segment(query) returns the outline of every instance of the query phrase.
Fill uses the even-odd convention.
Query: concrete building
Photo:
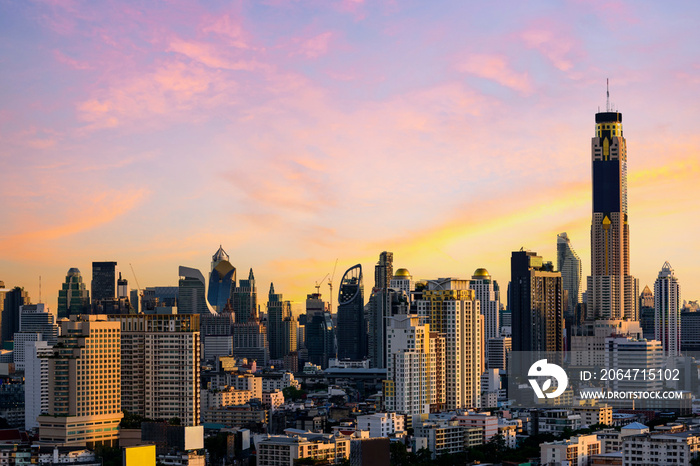
[[[484,333],[483,337],[486,342],[490,339],[499,337],[500,333],[500,322],[499,318],[500,304],[500,288],[497,281],[493,280],[487,270],[483,268],[478,268],[474,273],[469,285],[470,289],[474,290],[476,299],[480,301],[480,310],[484,320]],[[489,357],[488,346],[486,346],[486,357]]]
[[[257,464],[261,466],[293,466],[299,458],[307,458],[320,461],[326,464],[339,464],[350,458],[350,439],[323,434],[295,432],[294,435],[276,436],[268,436],[257,443]]]
[[[592,456],[601,453],[601,446],[600,442],[595,435],[580,435],[564,440],[544,443],[540,445],[540,464],[543,466],[589,466]]]
[[[477,428],[481,430],[482,434],[481,444],[484,444],[491,440],[494,436],[498,434],[498,418],[488,413],[479,413],[471,412],[465,415],[459,415],[455,418],[458,422],[460,426],[471,428]]]
[[[661,342],[663,350],[666,356],[673,357],[680,355],[681,347],[681,342],[680,287],[673,269],[669,263],[665,262],[654,284],[655,334],[655,339]]]
[[[82,445],[92,448],[98,445],[116,446],[118,439],[118,427],[122,417],[121,398],[121,352],[120,327],[118,323],[107,321],[106,316],[70,316],[70,321],[61,321],[61,335],[48,360],[48,384],[49,400],[48,413],[38,416],[40,441],[71,445]]]
[[[431,330],[445,335],[445,378],[446,408],[451,410],[478,407],[480,403],[480,379],[484,364],[482,357],[482,333],[483,321],[480,311],[480,302],[476,299],[474,290],[469,289],[469,281],[449,278],[428,281],[427,289],[422,292],[424,298],[416,301],[418,313],[424,323],[429,323]]]
[[[369,415],[357,417],[357,431],[369,431],[369,438],[383,437],[387,437],[390,435],[404,432],[404,416],[396,413],[377,413]]]
[[[199,425],[200,420],[200,355],[201,347],[199,327],[200,318],[198,314],[184,315],[180,314],[168,315],[134,314],[130,315],[111,315],[108,319],[119,325],[121,332],[121,403],[124,410],[151,419],[164,419],[179,418],[182,425],[187,426]]]
[[[414,452],[426,447],[431,452],[434,458],[440,455],[460,453],[466,450],[470,445],[469,436],[470,432],[467,427],[462,426],[455,420],[424,421],[420,426],[414,426]],[[473,429],[480,440],[481,435],[477,428]]]
[[[492,369],[507,370],[508,357],[512,348],[512,337],[498,337],[496,338],[492,338],[487,341],[488,350],[487,365],[488,369]]]
[[[409,301],[412,301],[413,295],[412,293],[415,289],[415,282],[412,277],[410,273],[407,269],[403,268],[398,268],[390,281],[390,288],[401,291],[405,292],[408,297],[409,297]]]
[[[700,450],[700,435],[696,430],[678,433],[666,434],[658,434],[650,433],[625,437],[622,443],[623,465],[628,466],[645,464],[662,465],[688,465],[692,459],[697,457]]]
[[[430,325],[420,323],[417,315],[397,315],[388,319],[387,328],[387,378],[384,384],[385,403],[387,410],[412,416],[430,413],[430,406],[439,406],[445,404],[444,389],[440,392],[437,387],[444,387],[444,366],[438,368],[438,361],[444,361],[444,338],[430,332]]]
[[[275,293],[274,284],[271,283],[268,297],[267,310],[268,320],[267,327],[268,337],[267,337],[271,359],[280,360],[297,349],[297,320],[292,317],[291,306],[290,301],[284,301],[281,293]]]
[[[572,408],[574,414],[577,414],[581,416],[581,423],[584,428],[599,424],[610,426],[612,425],[612,407],[606,404],[599,405],[595,404],[596,405],[583,405]]]
[[[49,403],[49,363],[48,356],[53,355],[53,348],[45,341],[35,341],[33,342],[26,342],[24,346],[25,368],[25,430],[31,430],[36,429],[38,425],[37,419],[39,415],[48,413]]]

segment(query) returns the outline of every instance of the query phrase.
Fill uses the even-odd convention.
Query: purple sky
[[[53,307],[67,269],[78,266],[89,284],[92,260],[116,260],[133,288],[132,262],[141,286],[177,285],[177,265],[198,267],[207,275],[211,256],[221,243],[242,276],[253,266],[262,294],[273,280],[286,299],[302,300],[339,258],[336,280],[355,262],[365,265],[365,287],[372,288],[373,266],[382,250],[394,251],[395,267],[407,267],[416,278],[467,277],[483,266],[505,287],[509,278],[510,252],[525,247],[555,261],[556,234],[566,230],[583,261],[584,276],[590,270],[590,146],[596,110],[605,107],[605,79],[610,78],[611,101],[623,116],[628,155],[632,273],[650,287],[666,259],[676,269],[684,299],[700,299],[700,259],[697,181],[700,174],[700,57],[697,2],[445,2],[281,1],[261,2],[109,2],[79,1],[0,2],[0,278],[8,286],[23,285],[37,302],[41,275],[43,300]]]

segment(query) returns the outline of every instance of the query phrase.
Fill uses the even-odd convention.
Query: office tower
[[[640,295],[638,305],[641,325],[644,333],[644,338],[651,339],[655,339],[655,314],[654,295],[647,285]]]
[[[375,266],[375,283],[374,288],[389,288],[391,280],[393,276],[393,253],[385,251],[379,255],[379,260]]]
[[[231,297],[231,302],[235,316],[236,323],[245,323],[252,319],[258,319],[257,289],[255,284],[255,280],[252,267],[247,280],[240,280],[239,285],[234,288]]]
[[[403,268],[398,268],[394,274],[390,282],[390,288],[402,291],[404,291],[411,302],[413,297],[412,293],[415,289],[415,283],[411,275],[407,269]]]
[[[177,307],[179,295],[179,286],[157,286],[155,287],[148,287],[144,289],[141,301],[141,308],[142,312],[153,310],[157,307]]]
[[[283,295],[275,293],[274,286],[271,282],[268,298],[268,322],[267,327],[270,358],[274,360],[282,359],[290,353],[296,350],[296,341],[297,321],[292,318],[291,307],[291,303],[282,299]]]
[[[21,372],[25,370],[25,344],[41,341],[43,340],[41,333],[33,332],[18,332],[14,334],[12,358],[16,370]]]
[[[386,346],[387,342],[387,319],[394,315],[403,314],[408,314],[410,309],[410,305],[408,297],[405,292],[389,288],[375,288],[369,299],[368,306],[369,327],[368,340],[368,350],[371,366],[377,368],[386,368],[387,360]]]
[[[337,325],[338,359],[363,360],[367,355],[367,324],[364,312],[364,297],[361,265],[357,264],[346,271],[342,278],[338,298]]]
[[[80,270],[77,268],[70,268],[67,273],[66,278],[58,295],[57,313],[59,319],[68,317],[71,315],[86,314],[90,314],[90,295],[83,280]]]
[[[564,317],[563,313],[564,295],[561,274],[552,270],[551,263],[546,263],[534,252],[521,250],[512,252],[511,261],[510,305],[512,316],[512,343],[513,351],[541,351],[560,352],[564,350]]]
[[[337,357],[334,328],[332,318],[326,304],[321,298],[320,292],[307,295],[306,303],[306,346],[308,353],[308,361],[319,366],[323,369],[328,368],[328,359]]]
[[[244,323],[236,322],[233,323],[233,356],[240,358],[246,358],[252,361],[257,361],[259,365],[267,366],[269,359],[269,350],[267,340],[267,329],[266,324],[258,319],[256,312],[251,319]]]
[[[581,302],[581,293],[582,295],[581,285],[582,269],[581,260],[573,249],[569,238],[566,232],[557,235],[557,270],[561,273],[564,290],[568,292],[567,302],[565,304],[564,312],[571,315],[575,313],[577,304]]]
[[[107,316],[86,315],[78,316],[72,315],[70,321],[61,321],[61,333],[52,355],[48,357],[48,386],[49,400],[48,413],[38,417],[40,441],[69,445],[81,445],[92,449],[97,445],[117,446],[119,435],[119,424],[123,416],[121,408],[121,348],[119,323],[100,320]]]
[[[700,351],[700,312],[693,310],[685,309],[681,311],[681,351],[687,352],[694,351],[692,352]]]
[[[396,315],[387,318],[387,379],[384,383],[385,404],[386,410],[412,416],[431,413],[431,406],[445,405],[444,391],[438,392],[438,386],[445,386],[445,375],[444,366],[438,366],[438,360],[444,360],[444,338],[436,332],[431,334],[429,324],[420,324],[418,315]],[[438,351],[443,352],[438,356]]]
[[[221,246],[212,257],[211,270],[209,277],[209,286],[207,298],[209,303],[217,312],[221,312],[230,298],[233,291],[236,285],[236,269],[229,261],[229,257]]]
[[[476,299],[480,300],[480,305],[481,315],[484,316],[484,341],[500,336],[500,323],[499,319],[500,303],[500,288],[497,281],[493,280],[487,270],[483,268],[478,268],[475,271],[470,282],[469,288],[475,291]],[[488,345],[485,349],[488,357]]]
[[[587,280],[587,305],[588,321],[598,318],[615,320],[622,319],[638,320],[637,304],[638,288],[638,281],[630,275],[629,250],[629,226],[627,198],[627,161],[626,142],[623,136],[621,113],[611,110],[609,104],[604,112],[595,114],[596,129],[592,142],[592,187],[593,195],[591,237],[591,274]]]
[[[506,370],[507,368],[508,355],[512,349],[512,337],[498,337],[496,338],[492,338],[487,341],[488,349],[487,353],[488,355],[488,370],[495,369]]]
[[[203,360],[208,361],[215,361],[218,356],[229,356],[233,354],[233,336],[234,315],[229,302],[218,313],[201,315],[201,324],[200,328],[201,338],[203,342]]]
[[[20,307],[31,302],[28,293],[22,288],[16,287],[11,290],[5,292],[4,307],[1,322],[1,335],[3,344],[13,340],[13,335],[19,331],[20,316]]]
[[[4,314],[5,297],[7,292],[12,290],[10,290],[6,288],[5,287],[4,281],[0,281],[0,343],[2,339],[2,318]]]
[[[117,262],[92,262],[92,278],[91,287],[92,303],[94,307],[105,300],[113,301],[117,297],[117,282],[119,274],[119,270],[117,266]]]
[[[672,268],[668,262],[665,262],[655,282],[654,287],[655,329],[655,339],[661,342],[663,351],[669,356],[679,356],[681,335],[680,320],[680,286]]]
[[[35,429],[39,426],[37,420],[39,415],[48,413],[49,401],[49,369],[48,358],[53,352],[53,348],[45,341],[35,341],[33,342],[26,342],[24,347],[25,359],[25,429],[30,430]]]
[[[205,287],[206,286],[204,277],[199,270],[192,268],[181,266],[179,268],[178,313],[183,314],[198,314],[203,315],[212,313],[209,308],[209,305],[206,298]]]
[[[482,353],[482,332],[483,318],[480,311],[480,303],[476,298],[474,290],[469,289],[469,281],[451,278],[443,278],[436,280],[430,280],[422,293],[422,299],[415,301],[421,323],[428,323],[431,330],[444,335],[445,341],[446,406],[449,410],[478,407],[480,402],[480,379],[483,364]]]
[[[50,312],[49,308],[43,303],[37,304],[28,304],[20,307],[20,332],[34,332],[41,333],[43,337],[42,339],[52,346],[56,344],[59,333],[59,328],[54,314]]]
[[[166,419],[179,418],[181,425],[190,426],[199,425],[200,418],[200,315],[194,314],[184,315],[180,314],[160,315],[109,315],[109,321],[121,329],[121,405],[123,410],[151,419]]]
[[[605,339],[605,361],[599,366],[608,369],[621,370],[622,374],[629,370],[633,371],[637,369],[657,373],[664,368],[664,359],[663,348],[658,340],[640,340],[630,337],[613,336]],[[639,390],[640,385],[638,380],[628,379],[623,377],[619,379],[615,378],[606,384],[607,389],[615,391],[632,391]],[[606,400],[606,403],[611,404],[614,408],[625,407],[641,407],[646,404],[646,400],[637,400],[627,399],[622,401]],[[648,378],[644,380],[643,391],[653,392],[662,390],[664,383],[660,378],[656,377],[654,379]]]

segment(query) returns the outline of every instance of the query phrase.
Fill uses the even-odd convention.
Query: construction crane
[[[316,290],[316,293],[320,295],[320,288],[324,281],[330,274],[331,273],[327,273],[321,280],[316,282],[315,286]]]
[[[337,257],[334,267],[333,272],[330,279],[329,280],[328,284],[330,289],[330,309],[331,315],[333,312],[333,280],[336,270],[338,261]]]

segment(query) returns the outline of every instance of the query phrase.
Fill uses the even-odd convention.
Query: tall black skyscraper
[[[235,316],[235,323],[244,324],[252,320],[258,320],[258,312],[257,291],[254,274],[251,267],[247,280],[241,279],[238,286],[234,288],[231,294],[231,303]]]
[[[544,263],[541,257],[534,252],[521,250],[512,253],[511,262],[511,276],[509,304],[512,314],[512,351],[560,351],[564,351],[564,341],[563,288],[561,274],[553,271],[552,263]]]
[[[116,262],[92,262],[92,273],[91,292],[93,305],[96,305],[105,300],[114,300],[117,296],[117,283],[119,272]]]
[[[32,304],[28,294],[23,288],[16,287],[5,293],[4,308],[2,312],[1,327],[1,335],[3,344],[8,341],[12,341],[15,333],[20,331],[20,307],[27,304]]]
[[[361,264],[357,264],[346,271],[341,280],[338,301],[338,322],[337,326],[338,354],[338,359],[363,360],[367,355],[367,324],[364,313],[364,299]]]
[[[328,362],[329,358],[336,358],[337,354],[336,348],[335,335],[332,318],[326,307],[326,303],[321,298],[321,293],[307,294],[306,305],[306,345],[308,352],[308,358],[309,362],[320,366],[325,370],[328,366]]]
[[[591,273],[587,281],[587,305],[588,319],[621,319],[638,320],[637,299],[639,292],[639,282],[630,274],[629,251],[630,247],[629,236],[627,185],[627,159],[626,144],[622,128],[622,114],[611,110],[609,102],[605,111],[595,114],[595,134],[592,140],[592,187],[593,195],[591,237]]]

